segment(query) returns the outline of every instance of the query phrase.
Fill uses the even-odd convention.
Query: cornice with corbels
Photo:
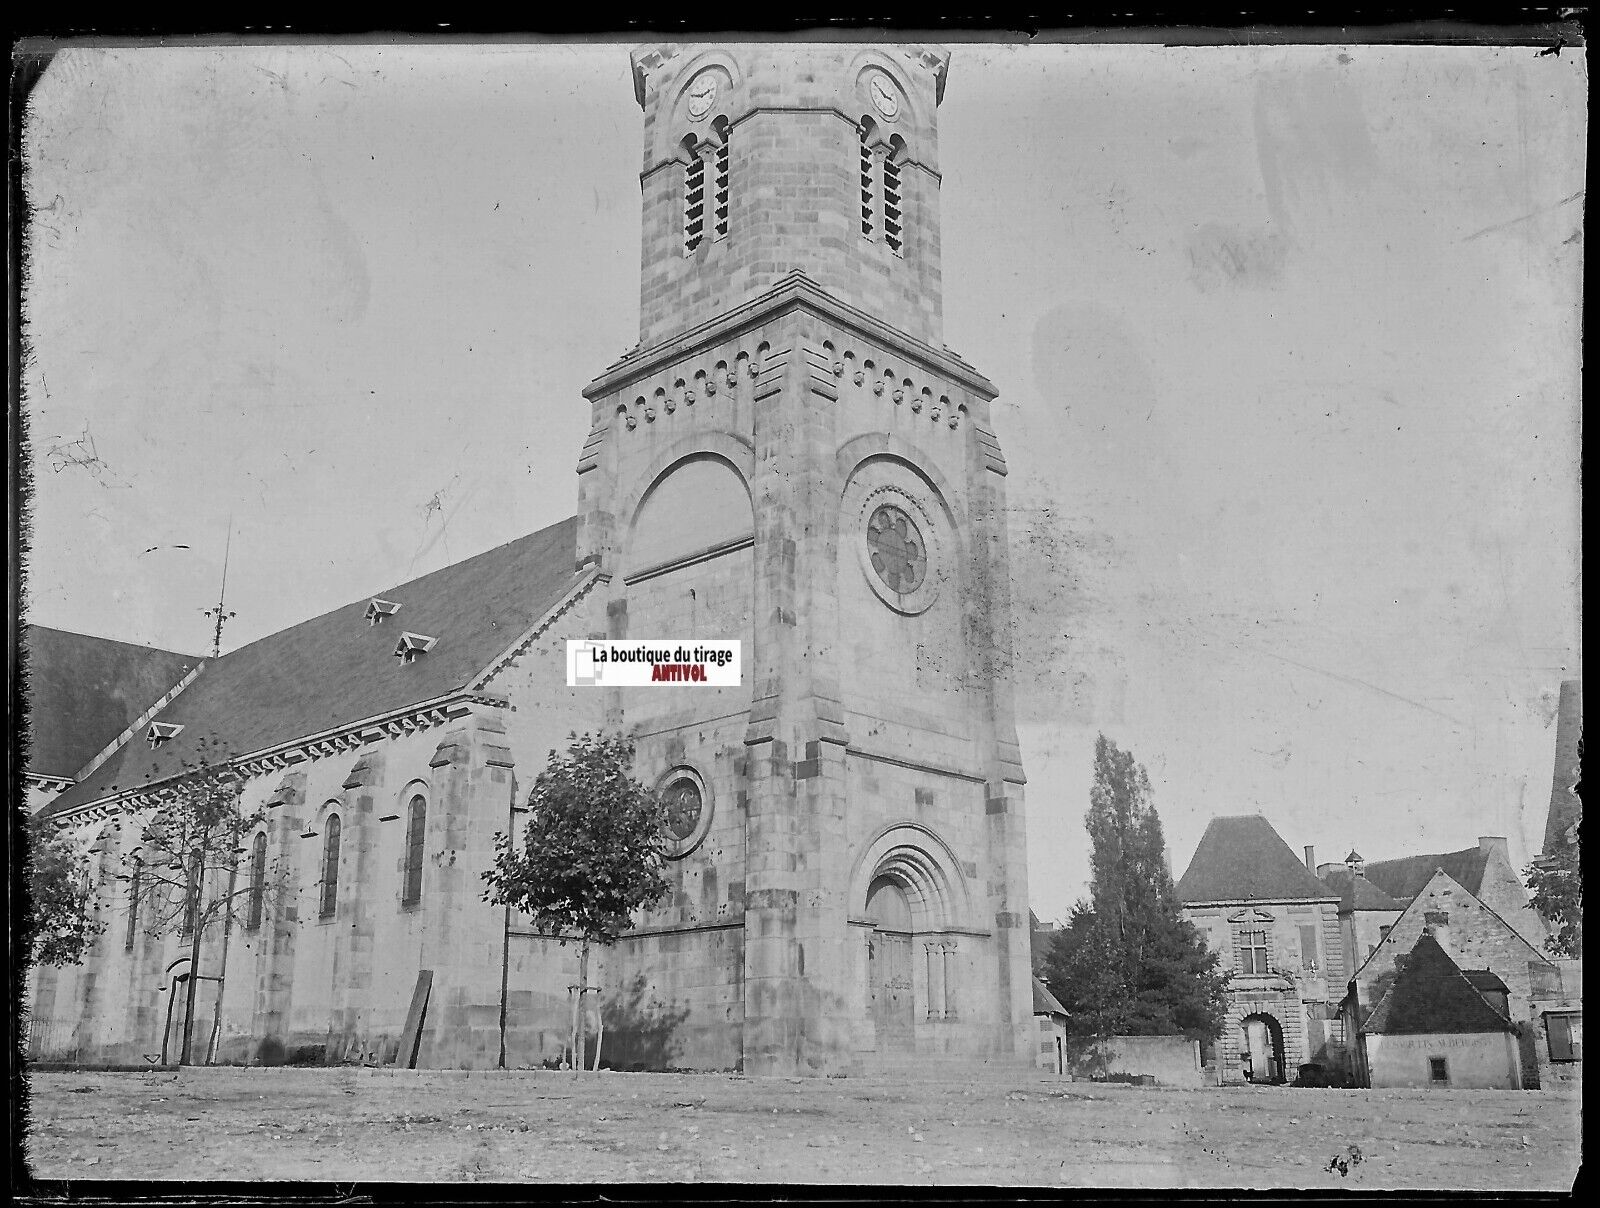
[[[474,705],[502,709],[510,706],[506,698],[480,692],[468,692],[360,721],[233,761],[229,766],[239,777],[255,778],[358,749],[369,744],[419,733],[472,713]],[[52,820],[60,827],[74,826],[168,803],[176,798],[183,776],[178,776],[161,784],[124,792],[63,813]]]

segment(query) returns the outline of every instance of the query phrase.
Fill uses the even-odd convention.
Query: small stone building
[[[1548,1045],[1539,1043],[1540,1022],[1547,1004],[1564,1002],[1561,970],[1553,960],[1535,947],[1514,927],[1441,868],[1435,870],[1370,955],[1354,970],[1341,1011],[1349,1033],[1362,1030],[1397,975],[1397,960],[1411,951],[1426,932],[1432,945],[1444,950],[1456,968],[1480,971],[1497,979],[1502,991],[1485,981],[1485,986],[1505,995],[1504,1013],[1510,1021],[1520,1046],[1519,1064],[1526,1087],[1542,1086],[1550,1060]]]
[[[1428,930],[1424,932],[1407,954],[1399,957],[1396,972],[1360,1029],[1357,1047],[1357,1074],[1365,1086],[1376,1087],[1521,1089],[1523,1077],[1517,1034],[1512,1021],[1474,986],[1474,975],[1462,971]],[[1479,973],[1477,983],[1490,988],[1497,980]]]
[[[1067,1073],[1066,1043],[1067,1039],[1068,1015],[1064,1007],[1039,978],[1032,978],[1033,993],[1033,1012],[1038,1038],[1038,1046],[1035,1063],[1039,1068],[1058,1074]]]
[[[1199,928],[1232,977],[1227,993],[1227,1024],[1216,1049],[1221,1081],[1287,1082],[1293,1079],[1303,1063],[1343,1070],[1347,1062],[1337,1006],[1347,976],[1338,918],[1340,897],[1298,859],[1263,815],[1213,817],[1176,889],[1186,917]]]

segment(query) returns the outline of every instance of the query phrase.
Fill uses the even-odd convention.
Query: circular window
[[[710,802],[704,782],[698,774],[689,768],[677,768],[669,772],[662,780],[659,790],[665,810],[665,854],[673,860],[687,855],[700,844],[709,828],[711,816]]]
[[[940,543],[937,528],[927,509],[915,497],[897,486],[883,486],[872,491],[860,504],[857,545],[862,567],[871,590],[890,607],[908,616],[925,612],[937,600],[940,559]]]
[[[927,569],[926,546],[920,532],[910,517],[898,507],[886,504],[877,507],[869,520],[867,538],[871,564],[875,572],[893,592],[903,595],[912,593],[923,583]]]

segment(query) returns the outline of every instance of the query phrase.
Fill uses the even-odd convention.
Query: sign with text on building
[[[739,686],[741,679],[740,640],[567,640],[567,686],[599,686],[696,685],[718,687]]]

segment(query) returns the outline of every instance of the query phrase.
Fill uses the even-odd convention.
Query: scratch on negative
[[[1482,229],[1462,238],[1459,242],[1466,242],[1519,223],[1571,203],[1584,197],[1586,190],[1580,190],[1557,202],[1512,219]]]
[[[1323,675],[1345,684],[1367,689],[1407,704],[1461,726],[1465,723],[1447,714],[1404,696],[1359,679],[1342,675],[1283,656],[1267,650],[1244,646],[1238,643],[1228,643],[1241,650],[1261,654],[1314,673]]]

